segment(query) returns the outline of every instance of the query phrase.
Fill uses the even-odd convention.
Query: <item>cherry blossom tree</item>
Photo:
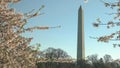
[[[30,27],[26,28],[24,27],[28,20],[36,16],[41,15],[40,12],[43,7],[44,9],[44,5],[41,6],[38,10],[39,11],[33,12],[33,10],[27,13],[16,12],[14,8],[9,7],[10,4],[15,4],[21,1],[19,0],[0,0],[0,68],[36,68],[36,61],[37,61],[35,57],[36,53],[37,55],[37,50],[33,50],[33,47],[29,46],[30,43],[33,38],[27,38],[21,35],[22,34],[26,32],[26,31],[30,31],[30,32],[36,29],[41,30],[43,30],[51,28],[56,28],[56,27],[40,26]],[[59,27],[58,25],[57,27]]]

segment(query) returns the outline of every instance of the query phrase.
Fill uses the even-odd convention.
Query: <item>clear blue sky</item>
[[[34,37],[33,42],[32,40],[31,45],[38,43],[42,44],[41,45],[41,50],[43,50],[49,47],[60,48],[64,50],[70,55],[74,58],[76,58],[77,36],[77,32],[78,14],[78,10],[81,4],[84,10],[85,35],[85,48],[86,56],[93,54],[98,54],[100,57],[106,54],[110,54],[114,59],[119,58],[120,58],[119,52],[120,50],[120,48],[113,48],[112,43],[104,43],[98,42],[94,39],[89,38],[89,36],[98,36],[98,37],[106,34],[110,34],[110,33],[115,31],[117,29],[110,29],[108,30],[104,27],[100,27],[102,28],[97,29],[92,26],[92,24],[96,19],[97,18],[101,17],[103,22],[107,22],[108,20],[112,20],[112,16],[109,16],[105,14],[105,13],[109,12],[107,13],[114,12],[110,9],[103,6],[105,5],[99,0],[89,0],[87,4],[83,3],[83,0],[22,0],[21,2],[15,5],[12,5],[22,12],[27,12],[33,9],[34,9],[38,10],[41,5],[45,5],[45,7],[41,12],[45,13],[45,14],[34,18],[29,20],[28,22],[30,22],[25,26],[29,27],[27,26],[56,26],[61,25],[61,28],[52,29],[46,30],[35,31],[32,33],[27,33],[26,36],[29,37]],[[104,0],[111,2],[115,0]]]

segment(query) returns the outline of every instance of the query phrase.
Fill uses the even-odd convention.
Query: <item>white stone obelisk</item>
[[[80,6],[79,10],[78,11],[78,34],[77,38],[78,36],[77,41],[77,60],[85,59],[85,52],[84,39],[84,20],[82,7]]]

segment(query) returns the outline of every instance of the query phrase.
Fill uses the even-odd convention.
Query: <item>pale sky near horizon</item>
[[[84,15],[85,31],[85,52],[86,56],[94,54],[99,54],[97,55],[101,57],[107,54],[111,55],[114,59],[120,58],[120,57],[119,53],[120,49],[119,47],[113,49],[112,42],[108,43],[105,43],[97,42],[97,40],[89,38],[89,36],[95,36],[97,37],[114,32],[117,28],[107,30],[106,27],[102,27],[98,28],[97,29],[92,26],[92,23],[96,21],[96,19],[100,17],[101,18],[103,22],[107,22],[108,20],[112,20],[112,16],[109,16],[104,13],[107,13],[114,12],[112,9],[108,8],[106,8],[102,2],[99,1],[101,0],[90,0],[86,3],[85,4],[83,0],[21,0],[21,2],[15,5],[10,5],[13,7],[22,12],[27,12],[33,9],[34,9],[38,10],[41,5],[45,5],[45,7],[41,12],[46,14],[33,18],[28,21],[29,22],[26,26],[46,26],[56,26],[61,25],[61,28],[52,29],[46,30],[37,30],[32,33],[27,33],[26,36],[29,37],[34,37],[33,42],[32,40],[31,45],[38,43],[42,44],[41,45],[40,49],[43,50],[49,47],[60,48],[67,52],[70,55],[74,58],[76,58],[77,46],[77,32],[78,14],[78,10],[81,4],[84,11]],[[115,0],[104,0],[107,1],[112,2]]]

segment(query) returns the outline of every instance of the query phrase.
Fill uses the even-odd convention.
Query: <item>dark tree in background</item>
[[[120,66],[118,62],[114,61],[113,60],[111,56],[106,54],[106,55],[103,56],[103,58],[98,58],[98,55],[96,54],[92,54],[94,55],[91,55],[87,57],[88,59],[87,58],[88,62],[86,63],[89,63],[92,67],[93,68],[119,68],[119,66]]]
[[[50,61],[52,61],[62,59],[67,59],[72,58],[66,53],[68,52],[62,51],[64,50],[57,48],[59,49],[57,49],[50,47],[45,50],[40,52],[39,56],[41,57],[39,58],[45,58]]]
[[[101,2],[103,2],[106,8],[107,7],[112,9],[113,10],[117,10],[115,12],[111,13],[106,13],[109,15],[113,15],[113,20],[111,21],[106,22],[108,23],[103,23],[100,18],[96,19],[96,22],[93,23],[93,26],[96,27],[101,27],[99,26],[104,25],[105,26],[109,29],[113,27],[119,27],[120,25],[120,0],[119,1],[117,0],[113,3],[107,2],[101,0]],[[118,30],[108,35],[104,35],[99,37],[92,37],[90,38],[99,39],[96,41],[100,42],[104,42],[115,41],[119,41],[120,39],[120,29],[118,29]],[[113,46],[115,47],[116,46],[120,46],[120,44],[118,43],[114,43]],[[116,3],[116,1],[117,1],[117,2]]]
[[[108,63],[113,61],[112,57],[111,56],[106,54],[103,58],[105,63]]]
[[[98,55],[96,54],[92,54],[94,55],[87,56],[87,58],[90,62],[94,63],[98,61]]]

